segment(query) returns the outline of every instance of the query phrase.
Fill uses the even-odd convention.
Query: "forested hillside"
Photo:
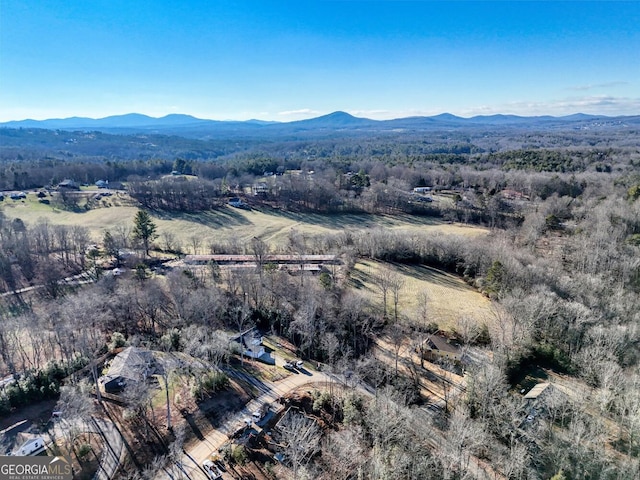
[[[590,130],[482,127],[432,132],[343,133],[338,135],[206,140],[157,135],[119,135],[27,129],[0,129],[0,189],[5,191],[0,208],[0,377],[12,380],[0,388],[0,416],[18,415],[28,405],[94,397],[105,359],[128,345],[179,357],[158,387],[131,388],[117,407],[117,421],[132,446],[117,478],[160,478],[163,468],[180,474],[182,451],[193,452],[201,440],[225,420],[203,406],[223,397],[231,416],[243,408],[227,398],[261,398],[249,376],[268,383],[306,374],[283,369],[281,360],[304,359],[312,376],[327,375],[324,386],[304,387],[282,401],[302,416],[282,412],[280,429],[254,444],[233,440],[220,453],[228,478],[416,479],[632,479],[640,477],[640,130],[624,125]],[[277,355],[272,366],[262,367],[230,339],[256,326]],[[165,429],[164,396],[173,409],[175,429]],[[451,347],[451,356],[435,356],[437,338]],[[104,220],[100,229],[82,223],[94,213]],[[453,226],[475,228],[474,235],[452,235]],[[194,429],[198,414],[210,417],[206,430]],[[323,255],[331,259],[319,267],[305,255]],[[443,315],[442,301],[461,313]],[[87,413],[69,408],[64,415],[81,417]],[[119,188],[97,188],[100,179]],[[67,190],[63,180],[72,180],[78,189]],[[538,383],[543,393],[527,395]],[[222,255],[237,255],[234,266]],[[10,198],[22,190],[26,198]]]

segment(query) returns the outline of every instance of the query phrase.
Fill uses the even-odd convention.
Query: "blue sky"
[[[283,1],[43,0],[2,0],[0,7],[0,121],[78,116],[101,117],[132,112],[161,116],[171,113],[188,113],[202,118],[243,120],[253,118],[288,121],[344,110],[359,116],[379,119],[450,112],[462,116],[499,113],[564,115],[579,112],[611,115],[640,113],[640,1],[625,2],[421,1]]]

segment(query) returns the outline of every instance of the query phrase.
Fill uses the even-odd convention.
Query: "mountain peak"
[[[353,119],[358,118],[346,112],[342,111],[337,111],[333,112],[318,118],[331,118],[336,119],[343,118]]]
[[[328,128],[337,127],[355,127],[369,125],[377,123],[377,121],[359,117],[356,117],[344,111],[337,111],[321,116],[305,120],[290,122],[293,125],[302,125],[310,127]]]

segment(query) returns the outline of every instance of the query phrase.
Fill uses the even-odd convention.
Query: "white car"
[[[204,470],[207,474],[209,478],[214,480],[218,480],[222,479],[222,474],[217,466],[210,460],[205,460],[202,465]]]
[[[252,413],[253,421],[257,423],[261,421],[269,410],[269,406],[268,404],[264,404],[260,406]]]

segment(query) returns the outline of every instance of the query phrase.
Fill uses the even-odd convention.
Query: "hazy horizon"
[[[11,0],[0,5],[0,67],[3,72],[0,91],[0,121],[78,117],[101,118],[135,112],[158,118],[172,113],[188,114],[202,119],[289,121],[311,118],[338,111],[378,120],[449,113],[466,118],[478,115],[563,116],[578,113],[613,116],[640,114],[640,64],[637,53],[640,49],[640,2],[399,2],[334,1],[285,4],[278,2],[191,2],[188,9],[170,2],[79,1],[23,3]]]
[[[338,111],[323,113],[302,119],[278,120],[267,120],[259,118],[251,118],[238,120],[234,119],[212,118],[207,118],[199,117],[186,113],[176,112],[163,115],[155,116],[137,112],[128,112],[120,114],[109,115],[104,117],[88,117],[75,115],[68,117],[63,117],[36,119],[32,118],[16,119],[5,121],[1,121],[0,124],[6,123],[28,121],[57,121],[70,120],[75,118],[98,121],[112,118],[139,115],[148,117],[153,120],[159,120],[173,115],[191,117],[199,121],[230,122],[237,122],[241,123],[254,121],[258,122],[273,123],[281,123],[285,124],[302,120],[309,120],[338,113],[346,113],[360,119],[375,120],[381,121],[388,120],[400,120],[413,117],[400,117],[377,119],[369,117],[359,116],[343,110]],[[551,117],[556,118],[570,117],[576,115],[587,115],[611,118],[629,116],[637,116],[632,114],[628,115],[610,115],[584,114],[584,112],[575,112],[575,113],[560,115],[521,115],[497,113],[485,115],[480,114],[471,116],[454,115],[456,118],[467,119],[471,119],[484,116],[516,116],[524,118]],[[446,115],[453,115],[449,112],[442,112],[430,115],[413,116],[416,117],[431,118]]]

